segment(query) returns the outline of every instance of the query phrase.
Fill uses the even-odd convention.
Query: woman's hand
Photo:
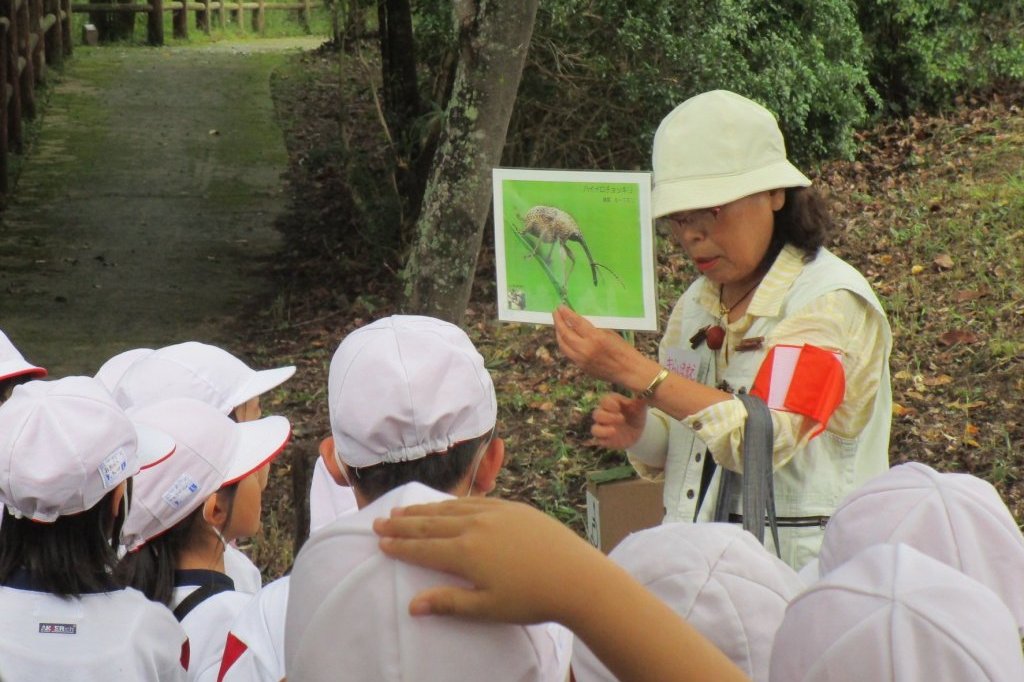
[[[543,513],[524,504],[483,498],[465,498],[441,503],[411,506],[393,511],[391,518],[375,520],[373,528],[381,536],[380,547],[384,553],[395,558],[456,575],[472,583],[473,590],[449,586],[430,589],[417,595],[409,605],[412,615],[440,614],[522,624],[550,621],[564,622],[589,599],[583,590],[573,591],[573,585],[581,585],[585,574],[608,563],[603,556],[569,529]]]
[[[647,385],[636,387],[645,380],[641,375],[649,374],[648,381],[656,375],[660,368],[614,332],[597,328],[587,320],[565,306],[560,306],[553,314],[556,337],[561,351],[575,364],[592,377],[611,382],[632,390],[640,390]]]
[[[594,444],[609,449],[627,449],[636,443],[642,435],[646,423],[647,403],[640,399],[631,399],[616,393],[603,395],[592,415],[594,423],[591,428]]]

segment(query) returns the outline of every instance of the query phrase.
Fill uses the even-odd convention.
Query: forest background
[[[832,248],[866,274],[888,310],[895,337],[892,461],[920,460],[944,470],[969,471],[994,482],[1020,520],[1024,507],[1020,468],[1024,443],[1024,162],[1024,8],[1018,0],[702,0],[551,0],[516,3],[426,0],[335,0],[333,40],[276,74],[272,89],[290,153],[291,206],[280,222],[287,249],[277,264],[278,296],[255,309],[240,344],[256,366],[296,363],[300,372],[268,400],[264,410],[290,416],[296,440],[274,470],[267,498],[265,533],[251,549],[268,577],[285,571],[307,528],[306,490],[319,439],[327,435],[326,378],[331,355],[346,332],[395,312],[427,312],[460,322],[481,350],[499,391],[499,429],[510,457],[496,495],[532,502],[578,530],[583,529],[585,474],[624,463],[624,455],[587,446],[590,413],[606,386],[581,375],[560,356],[550,328],[497,323],[489,216],[489,166],[614,170],[648,170],[651,139],[660,119],[683,99],[705,90],[724,87],[758,100],[777,113],[792,156],[828,196],[839,226]],[[672,244],[657,244],[660,320],[696,273]],[[451,167],[481,119],[489,117],[498,140],[490,162]],[[521,78],[512,79],[517,36],[524,36]],[[637,334],[637,346],[653,354],[658,334]],[[506,102],[504,113],[480,111],[481,102]],[[500,77],[486,77],[486,66],[501,62]],[[465,183],[474,173],[488,182]]]

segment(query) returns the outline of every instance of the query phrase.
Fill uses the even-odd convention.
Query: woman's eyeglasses
[[[655,222],[656,229],[663,234],[670,234],[678,230],[686,230],[691,229],[706,232],[714,225],[721,211],[721,207],[707,208],[681,212],[657,218]]]

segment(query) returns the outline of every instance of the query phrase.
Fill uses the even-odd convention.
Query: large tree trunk
[[[499,163],[534,24],[538,0],[495,0],[455,1],[456,22],[460,29],[461,54],[441,139],[437,149],[416,228],[417,240],[405,268],[405,311],[433,316],[460,324],[469,299],[483,231],[491,200],[491,169]]]

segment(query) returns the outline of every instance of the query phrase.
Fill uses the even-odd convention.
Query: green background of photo
[[[523,229],[523,216],[534,206],[556,207],[570,214],[580,228],[596,262],[610,268],[621,281],[602,268],[598,268],[598,286],[594,286],[587,255],[577,242],[567,242],[577,260],[567,285],[569,299],[577,312],[584,315],[624,317],[644,317],[640,220],[640,186],[635,183],[603,182],[570,182],[519,180],[502,180],[503,198],[506,283],[509,291],[521,288],[525,294],[526,310],[536,312],[551,312],[561,303],[558,292],[535,258],[528,258],[530,251],[513,232]],[[560,281],[563,276],[563,264],[569,260],[557,245],[552,254],[551,270]],[[623,191],[614,193],[587,189],[595,186]],[[540,253],[546,254],[549,245],[542,244]]]

